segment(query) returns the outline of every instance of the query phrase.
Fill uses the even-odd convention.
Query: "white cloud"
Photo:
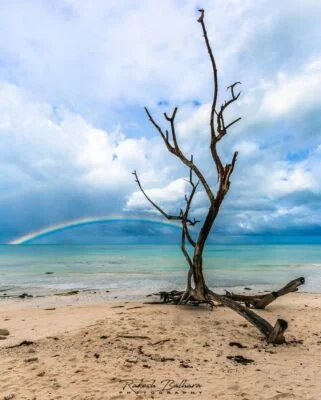
[[[316,60],[307,64],[301,73],[293,75],[287,75],[284,73],[278,76],[273,86],[269,88],[263,98],[261,105],[259,109],[257,119],[264,120],[271,118],[279,118],[287,116],[292,113],[304,113],[310,107],[321,103],[321,94],[320,90],[321,84],[321,60]]]
[[[209,117],[211,109],[211,104],[203,104],[195,110],[189,110],[189,112],[185,111],[185,118],[178,124],[177,128],[181,138],[186,140],[192,136],[197,140],[203,139],[206,135],[208,138],[209,128]]]
[[[152,176],[156,168],[166,176],[167,166],[155,166],[156,158],[152,160],[150,155],[156,152],[156,145],[155,141],[143,138],[137,139],[126,138],[117,127],[111,132],[95,128],[82,117],[64,109],[54,110],[50,105],[29,102],[15,85],[1,84],[0,89],[0,113],[3,122],[0,126],[0,135],[2,144],[0,152],[2,164],[19,170],[19,185],[16,186],[15,177],[11,177],[11,184],[12,190],[30,190],[30,179],[35,187],[39,185],[50,185],[64,180],[81,182],[85,185],[94,185],[117,191],[122,185],[129,190],[133,182],[131,171],[136,168]],[[26,176],[26,187],[21,186],[20,177],[21,173]]]
[[[212,88],[210,64],[199,25],[196,21],[199,2],[195,0],[180,2],[163,0],[161,9],[155,2],[141,1],[122,2],[96,0],[94,5],[85,1],[72,0],[46,1],[36,0],[31,4],[18,0],[1,3],[0,14],[0,44],[1,54],[5,60],[2,70],[8,79],[13,76],[16,83],[32,92],[36,99],[54,104],[64,104],[91,114],[92,103],[103,103],[104,109],[96,112],[106,113],[107,107],[121,107],[125,104],[149,103],[154,105],[161,97],[173,102],[180,102],[197,98],[204,102],[211,96]],[[205,8],[209,34],[217,59],[222,88],[239,79],[244,80],[247,87],[255,82],[257,77],[256,64],[261,58],[252,59],[251,52],[258,52],[253,42],[259,32],[267,36],[278,21],[279,16],[268,1],[257,3],[251,0],[213,1],[205,0],[202,4]],[[284,15],[299,5],[292,0],[282,7],[279,14]],[[308,9],[316,7],[312,5]]]
[[[270,194],[273,197],[278,197],[293,193],[298,191],[307,190],[313,190],[315,187],[315,183],[312,175],[309,171],[305,171],[300,165],[293,168],[291,165],[288,169],[282,169],[275,171],[270,175],[269,184],[267,188],[266,195]]]
[[[253,141],[250,141],[242,140],[237,142],[236,142],[233,149],[234,151],[238,151],[241,155],[242,157],[246,157],[250,156],[254,154],[258,151],[259,147],[259,145]]]
[[[235,215],[235,219],[239,227],[246,233],[250,233],[263,231],[268,228],[269,229],[278,227],[283,229],[287,226],[282,224],[286,221],[293,220],[293,218],[300,216],[306,216],[309,212],[308,208],[304,206],[297,206],[293,207],[276,207],[275,211],[266,212],[251,210],[240,212]]]
[[[175,207],[175,203],[180,202],[181,204],[185,201],[184,196],[188,190],[187,186],[189,185],[185,178],[181,178],[171,182],[167,185],[165,187],[148,189],[144,189],[146,193],[156,204],[161,205],[169,205],[171,209]],[[126,209],[131,211],[141,209],[150,211],[154,212],[158,212],[148,202],[144,196],[141,191],[134,191],[128,199]],[[179,213],[179,207],[176,213]]]

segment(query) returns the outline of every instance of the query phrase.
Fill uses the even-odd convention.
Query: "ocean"
[[[130,297],[134,298],[160,290],[183,289],[186,281],[187,267],[179,246],[174,245],[18,245],[0,245],[0,296],[26,292],[34,296],[58,293],[70,290],[97,290],[117,294],[118,298]],[[258,290],[269,290],[278,289],[290,280],[302,276],[306,277],[306,283],[299,291],[321,292],[321,245],[226,245],[218,244],[207,246],[204,256],[204,271],[208,286],[220,290],[231,288],[242,289],[246,286]]]

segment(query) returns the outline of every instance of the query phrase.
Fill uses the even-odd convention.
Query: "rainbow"
[[[88,217],[65,222],[57,224],[35,231],[29,233],[17,238],[13,240],[8,243],[13,245],[26,244],[35,239],[37,239],[59,232],[70,229],[75,228],[82,226],[100,223],[127,222],[151,223],[164,225],[169,226],[176,228],[180,228],[179,224],[174,222],[164,221],[157,218],[148,218],[126,217],[122,217],[101,216],[99,217]]]

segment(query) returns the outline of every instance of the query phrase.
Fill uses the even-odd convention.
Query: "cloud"
[[[156,180],[156,175],[160,174],[157,180],[161,183],[170,179],[168,174],[176,170],[163,163],[168,157],[167,153],[158,152],[159,142],[153,139],[139,138],[127,138],[117,126],[112,132],[95,128],[81,116],[64,109],[57,109],[47,104],[31,102],[15,84],[1,84],[0,89],[0,113],[2,117],[0,127],[0,137],[2,145],[0,149],[0,180],[2,189],[0,199],[2,226],[11,226],[10,236],[69,219],[90,215],[103,215],[115,212],[122,212],[126,202],[126,198],[136,187],[131,172],[135,167],[141,174],[142,178],[148,184]]]
[[[310,108],[321,104],[321,92],[315,89],[321,87],[321,59],[318,59],[307,64],[301,73],[291,76],[279,73],[276,81],[271,84],[263,98],[261,105],[259,109],[257,118],[263,121],[270,118],[277,119],[284,117],[288,117],[294,113],[305,113]]]
[[[21,0],[13,0],[1,4],[0,23],[1,75],[6,79],[31,92],[40,100],[54,104],[65,104],[68,108],[75,109],[92,118],[94,113],[99,120],[107,113],[113,115],[109,108],[140,103],[158,104],[160,98],[172,103],[200,98],[202,104],[211,96],[210,66],[197,18],[196,9],[200,6],[196,0],[190,0],[183,3],[169,0],[163,0],[161,10],[154,2],[134,1],[125,4],[113,1],[96,0],[94,7],[87,2],[71,0],[47,1],[36,0],[30,5]],[[310,38],[317,28],[317,20],[321,7],[317,2],[307,1],[303,7],[301,1],[286,1],[274,8],[270,1],[265,0],[258,4],[252,1],[207,1],[202,4],[207,11],[208,31],[214,47],[223,87],[238,79],[248,87],[254,84],[262,69],[267,79],[275,73],[278,65],[295,59],[299,69],[305,57],[296,57],[309,51],[314,55],[316,44]],[[298,48],[292,48],[296,40],[303,45]]]
[[[155,141],[144,138],[127,138],[117,126],[111,132],[95,128],[81,116],[64,109],[55,109],[47,104],[31,102],[26,98],[17,86],[10,84],[1,84],[0,89],[0,113],[2,120],[0,127],[0,135],[3,146],[0,151],[2,163],[17,171],[17,177],[24,175],[29,189],[31,180],[35,186],[49,183],[67,180],[76,180],[92,186],[98,185],[102,188],[117,188],[123,184],[127,183],[131,172],[135,167],[150,175],[155,170],[155,163],[162,155],[153,157],[157,150]],[[18,186],[12,181],[13,189]],[[162,172],[162,165],[156,167]]]
[[[173,204],[184,201],[184,197],[188,190],[187,186],[190,184],[185,179],[181,178],[171,182],[164,187],[160,188],[154,188],[145,190],[147,196],[151,198],[155,203],[161,206],[164,205],[170,205],[171,209],[173,208]],[[149,210],[156,212],[147,201],[141,191],[134,191],[129,198],[126,205],[126,210],[134,210],[138,209]],[[176,212],[176,215],[179,215],[179,211],[182,206],[180,206]]]
[[[147,212],[151,209],[137,189],[130,172],[136,169],[145,188],[152,197],[172,211],[180,208],[184,193],[190,189],[183,179],[189,173],[176,158],[167,153],[160,139],[142,111],[146,104],[163,128],[166,123],[161,114],[178,105],[178,139],[186,155],[192,155],[215,189],[216,171],[209,152],[209,113],[213,89],[210,64],[197,18],[198,2],[193,0],[182,2],[163,0],[161,9],[153,2],[135,0],[127,4],[111,1],[97,0],[94,5],[79,0],[35,1],[29,4],[21,0],[14,0],[0,4],[0,198],[1,236],[7,238],[65,219],[116,212]],[[276,232],[283,229],[302,229],[320,223],[320,164],[321,119],[319,113],[321,98],[321,54],[318,40],[321,3],[316,1],[287,0],[283,2],[242,0],[205,0],[206,19],[218,66],[220,87],[219,103],[228,97],[227,86],[235,81],[242,80],[242,96],[226,119],[242,116],[241,120],[218,146],[225,164],[230,162],[233,152],[239,151],[238,162],[232,178],[232,185],[215,226],[217,232],[239,233],[250,232]],[[193,212],[198,218],[204,216],[208,205],[206,196],[200,192],[196,197]]]

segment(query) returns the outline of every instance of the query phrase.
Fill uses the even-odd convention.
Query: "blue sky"
[[[210,64],[197,19],[200,4],[205,8],[208,31],[217,62],[220,80],[220,102],[228,95],[225,88],[234,81],[242,81],[242,97],[229,116],[242,116],[242,121],[232,129],[219,148],[225,162],[229,162],[234,150],[239,150],[238,163],[233,175],[231,188],[213,232],[222,235],[321,235],[321,112],[321,46],[319,23],[321,19],[321,4],[319,0],[231,0],[193,1],[163,0],[161,9],[156,1],[66,0],[12,0],[0,2],[0,242],[4,243],[27,233],[56,223],[89,216],[112,215],[155,215],[137,190],[131,172],[136,169],[148,193],[171,213],[179,210],[188,187],[185,180],[189,172],[167,153],[156,133],[147,121],[143,108],[146,104],[164,127],[163,112],[178,106],[177,125],[179,140],[187,154],[193,152],[195,160],[213,185],[216,181],[215,169],[208,153],[209,137],[208,118],[212,89]],[[100,227],[72,231],[61,237],[51,236],[51,241],[77,241],[77,237],[109,241],[114,234]],[[206,196],[200,191],[195,200],[193,215],[202,218],[207,207]],[[136,226],[131,228],[130,237],[169,234],[155,227],[148,230]],[[120,237],[124,232],[115,227]]]

